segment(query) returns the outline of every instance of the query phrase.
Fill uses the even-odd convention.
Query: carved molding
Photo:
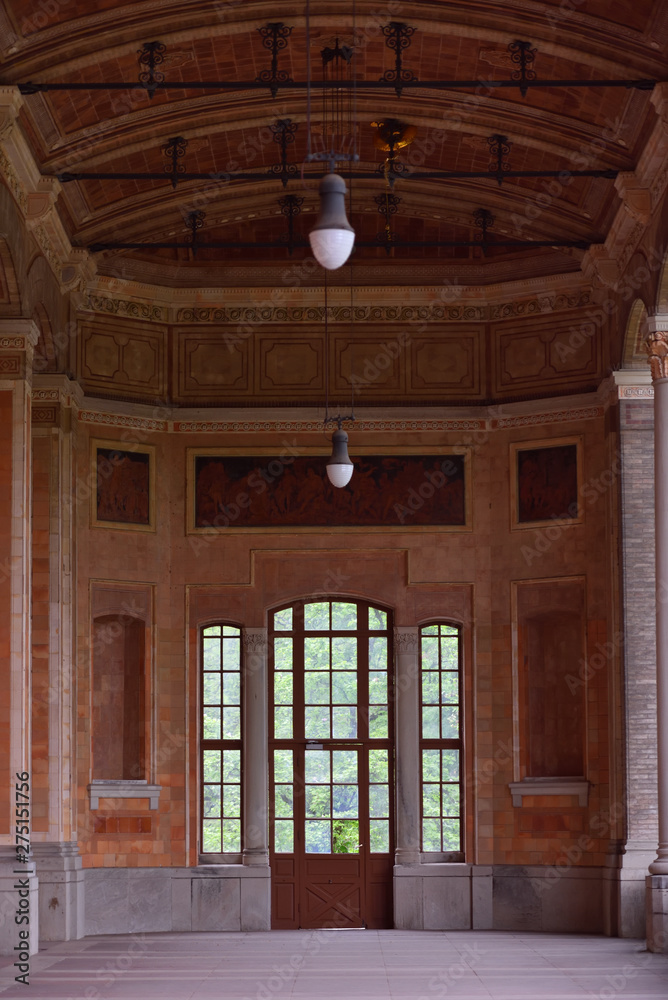
[[[106,314],[127,316],[136,319],[164,322],[168,319],[168,310],[161,306],[116,298],[109,298],[101,295],[89,294],[86,304],[86,308],[92,311]]]
[[[618,386],[618,395],[620,399],[653,399],[654,395],[654,390],[652,386]]]
[[[87,423],[102,424],[107,426],[133,428],[145,431],[162,432],[169,430],[169,424],[167,420],[160,420],[144,417],[98,412],[87,410],[81,410],[78,415],[78,419],[82,422]]]
[[[323,429],[322,420],[292,420],[286,421],[276,420],[178,421],[174,422],[174,431],[181,433],[201,432],[206,433],[276,431],[274,432],[306,432],[310,431],[322,433]],[[355,421],[355,429],[361,431],[474,431],[485,430],[487,424],[484,419],[421,419],[414,420],[402,419],[381,419],[371,420],[359,419]]]
[[[242,641],[244,649],[246,653],[255,653],[257,654],[266,653],[268,640],[267,637],[268,632],[267,628],[244,628],[242,631]]]
[[[417,655],[419,648],[419,631],[417,627],[394,627],[394,639],[395,651],[398,655],[409,654]]]
[[[533,426],[547,423],[576,421],[600,418],[604,415],[605,410],[604,406],[590,406],[550,412],[493,418],[491,422],[492,429],[500,429],[523,426]]]

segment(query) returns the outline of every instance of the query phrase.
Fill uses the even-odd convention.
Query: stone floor
[[[321,931],[270,932],[266,933],[157,934],[95,937],[76,942],[49,945],[30,961],[30,987],[15,983],[10,959],[0,959],[0,997],[39,1000],[249,1000],[423,1000],[492,998],[496,1000],[568,1000],[585,997],[600,1000],[638,1000],[642,998],[668,998],[668,956],[646,953],[643,942],[599,937],[498,932]]]

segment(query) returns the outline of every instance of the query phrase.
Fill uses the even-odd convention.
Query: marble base
[[[394,866],[394,925],[396,929],[417,930],[474,929],[492,929],[492,867],[458,864],[434,863]]]
[[[648,951],[663,954],[668,954],[668,875],[648,875],[645,880],[646,892],[646,925],[647,947]]]
[[[269,867],[233,865],[211,865],[185,869],[146,868],[92,869],[85,870],[85,935],[156,932],[262,931],[270,930],[270,872]]]
[[[39,881],[39,927],[40,939],[44,941],[64,941],[81,939],[84,935],[84,874],[77,844],[73,843],[33,843],[32,848],[35,867]]]
[[[33,863],[27,864],[17,863],[14,849],[6,846],[0,854],[0,956],[12,956],[17,963],[20,958],[19,947],[27,947],[29,955],[37,954],[39,943],[38,894],[38,878],[35,872]],[[18,968],[15,975],[20,975],[23,970]]]

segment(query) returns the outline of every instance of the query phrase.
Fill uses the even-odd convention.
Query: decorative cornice
[[[399,655],[406,654],[413,654],[417,655],[419,648],[419,631],[417,627],[394,627],[394,641],[395,653]]]
[[[168,319],[168,312],[167,308],[157,305],[97,295],[90,293],[84,306],[90,311],[107,314],[125,316],[136,319],[164,322]]]
[[[323,420],[250,420],[210,421],[174,421],[173,428],[177,433],[227,433],[271,431],[279,433],[312,431],[322,433],[323,429]],[[487,423],[484,419],[399,419],[359,419],[355,421],[355,431],[470,431],[485,430]]]
[[[78,420],[84,423],[101,424],[106,426],[132,428],[152,432],[164,432],[169,430],[169,421],[137,416],[99,412],[88,410],[81,410],[78,415]]]
[[[602,417],[605,412],[604,406],[597,406],[585,407],[540,413],[495,418],[491,420],[491,429],[498,429],[523,426],[532,426],[556,422],[560,423],[564,422],[594,419]]]

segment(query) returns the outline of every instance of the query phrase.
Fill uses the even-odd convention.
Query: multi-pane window
[[[201,854],[239,854],[241,850],[241,630],[236,627],[220,624],[203,628],[201,638],[202,690],[201,740],[202,809]]]
[[[444,622],[423,626],[420,631],[422,814],[422,851],[433,853],[461,856],[463,836],[462,821],[463,806],[462,785],[461,670],[461,637],[459,627]]]

